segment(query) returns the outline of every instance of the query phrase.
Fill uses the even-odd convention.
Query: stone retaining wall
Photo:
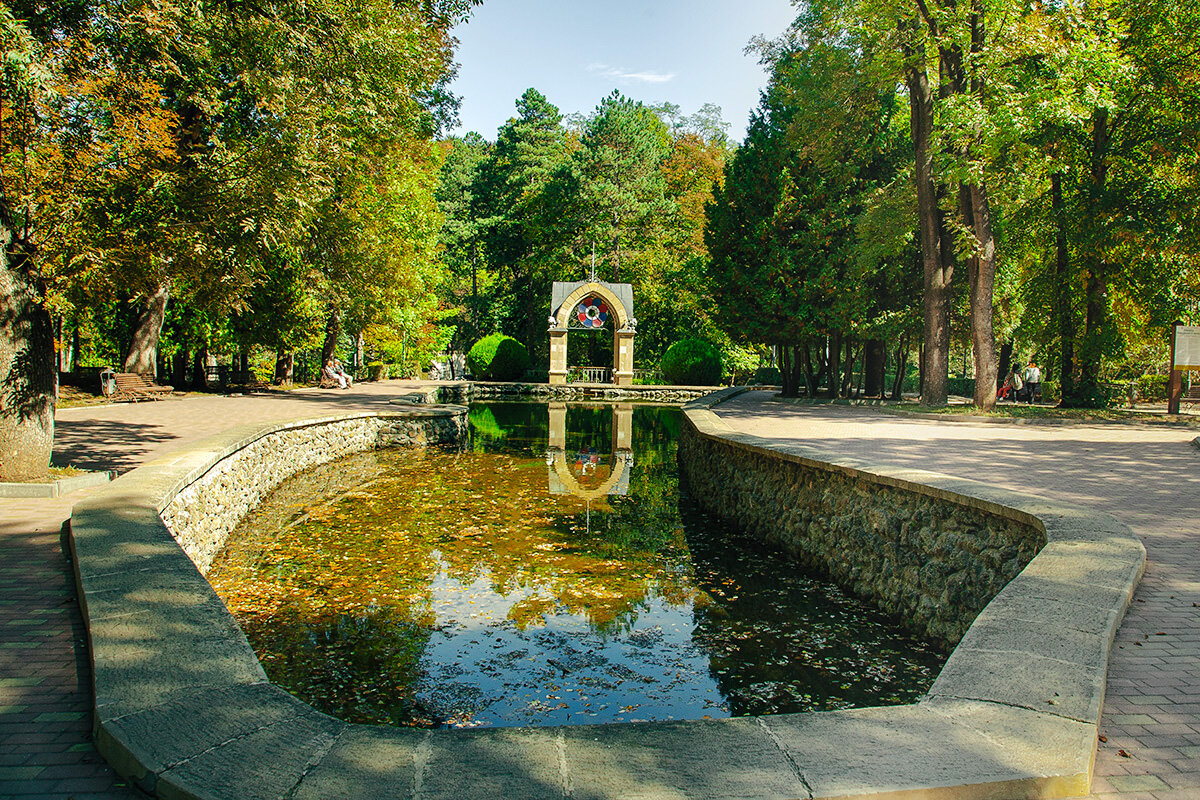
[[[1044,532],[1046,545],[977,615],[924,700],[913,705],[748,718],[527,729],[503,728],[468,731],[393,729],[348,724],[322,714],[270,683],[236,623],[158,515],[199,479],[211,492],[250,496],[272,451],[286,455],[299,447],[287,436],[253,447],[273,434],[375,417],[368,415],[232,430],[131,471],[73,508],[69,541],[92,658],[96,746],[118,772],[157,798],[314,800],[381,797],[470,800],[517,798],[684,800],[688,798],[959,800],[1073,797],[1088,793],[1109,648],[1144,564],[1145,551],[1127,528],[1105,514],[943,475],[840,461],[834,456],[732,432],[706,407],[728,393],[720,393],[686,411],[696,437],[746,450],[746,462],[769,472],[770,459],[845,476],[893,492],[915,494],[957,508],[946,519],[965,525],[959,514],[976,512]],[[317,451],[337,449],[319,430],[304,433]],[[818,529],[840,530],[828,522],[839,501],[828,497]],[[177,508],[170,515],[185,529],[199,528]],[[979,530],[1001,538],[1006,526],[985,522]],[[343,431],[337,439],[368,443],[371,437]],[[212,505],[212,516],[228,520],[235,514]],[[213,470],[232,456],[240,469]],[[1022,557],[995,557],[1000,567]],[[417,406],[395,416],[424,414]]]
[[[956,645],[979,612],[1023,569],[1045,543],[1044,533],[1031,520],[987,512],[947,499],[881,482],[872,473],[832,468],[830,464],[783,457],[715,437],[702,437],[691,424],[684,426],[679,448],[680,464],[692,494],[702,506],[768,542],[780,546],[798,560],[888,612],[896,614],[913,630],[948,645]]]
[[[458,382],[437,386],[439,402],[468,402],[476,400],[492,400],[521,399],[543,401],[581,401],[588,400],[611,401],[639,401],[673,403],[681,403],[700,398],[713,393],[713,387],[665,386],[634,386],[618,387],[606,384],[577,384],[555,385],[534,383]]]
[[[161,518],[199,570],[205,574],[217,553],[221,550],[230,531],[278,485],[293,474],[342,457],[378,447],[421,447],[431,444],[450,444],[464,441],[466,430],[465,411],[426,408],[384,416],[368,415],[290,426],[267,433],[226,456],[175,496],[162,511]]]

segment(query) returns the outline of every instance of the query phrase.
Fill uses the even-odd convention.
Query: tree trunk
[[[318,368],[318,372],[326,366],[330,365],[335,356],[341,329],[341,322],[340,309],[330,304],[325,329],[325,336],[322,348],[321,363]]]
[[[66,326],[63,318],[60,314],[54,318],[54,334],[57,350],[57,368],[60,374],[73,372],[74,353],[73,340],[69,341],[66,336]]]
[[[152,294],[148,296],[139,312],[129,349],[124,361],[124,371],[146,375],[152,378],[156,376],[157,348],[165,318],[171,283],[168,279],[160,282]]]
[[[189,354],[186,347],[182,347],[173,355],[171,382],[173,386],[180,387],[184,386],[186,381],[186,370],[189,358]]]
[[[880,339],[868,339],[864,347],[864,397],[882,397],[885,377],[885,349],[884,342]]]
[[[1052,204],[1055,227],[1056,250],[1054,314],[1056,318],[1059,341],[1059,365],[1060,405],[1071,405],[1075,395],[1074,375],[1075,363],[1074,351],[1076,332],[1075,318],[1072,306],[1072,283],[1067,233],[1067,212],[1062,190],[1062,173],[1056,172],[1051,175]]]
[[[898,401],[903,399],[903,386],[906,375],[908,350],[906,343],[902,338],[900,347],[896,350],[896,372],[892,388],[891,399]]]
[[[952,263],[942,249],[944,226],[933,177],[933,157],[931,146],[933,119],[933,96],[929,78],[923,68],[911,66],[906,70],[906,81],[910,96],[910,124],[914,150],[916,188],[923,272],[923,300],[924,322],[921,371],[921,404],[928,406],[944,405],[948,397],[950,284],[953,270]]]
[[[840,367],[842,338],[840,333],[828,336],[828,356],[827,397],[831,399],[837,399],[839,395],[841,375]]]
[[[1086,305],[1083,342],[1080,353],[1080,378],[1079,395],[1086,404],[1098,404],[1102,401],[1099,382],[1102,357],[1106,348],[1109,331],[1107,286],[1107,267],[1101,251],[1101,242],[1093,240],[1089,244],[1088,253],[1084,261]],[[1107,109],[1099,108],[1093,112],[1092,123],[1091,180],[1089,210],[1094,228],[1100,215],[1103,194],[1106,186],[1109,137]],[[1093,229],[1093,237],[1099,237],[1099,232]]]
[[[1012,357],[1015,344],[1013,340],[1009,339],[1003,343],[1000,350],[998,368],[998,381],[1001,382],[1009,374],[1012,364]],[[999,390],[999,384],[995,389]]]
[[[994,408],[996,402],[997,374],[994,328],[995,241],[990,212],[990,202],[986,186],[982,178],[976,184],[970,184],[971,222],[978,247],[968,271],[971,317],[971,332],[974,355],[975,377],[974,403],[977,408],[988,410]]]
[[[802,373],[805,381],[806,397],[813,398],[816,396],[818,380],[813,368],[809,343],[806,339],[802,344],[798,345],[800,349]]]
[[[792,378],[791,371],[787,368],[788,364],[788,360],[792,356],[788,353],[786,345],[783,347],[779,348],[779,382],[781,395],[785,397],[794,397],[791,392],[792,388],[791,382]]]
[[[854,369],[857,358],[857,354],[854,347],[853,339],[848,336],[845,339],[844,351],[845,349],[844,372],[841,381],[839,396],[850,398],[850,390],[853,384]]]
[[[208,368],[211,355],[207,345],[204,345],[195,352],[193,359],[193,378],[192,387],[200,389],[205,389],[209,387],[209,373]]]
[[[294,352],[281,350],[277,352],[275,370],[273,380],[274,384],[292,383],[294,374]]]
[[[48,472],[54,437],[54,419],[58,377],[54,343],[54,325],[50,314],[36,299],[39,294],[28,269],[30,252],[13,244],[13,231],[4,225],[0,230],[0,481],[21,481],[44,477]]]

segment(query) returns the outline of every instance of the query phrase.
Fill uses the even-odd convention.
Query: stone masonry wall
[[[438,402],[459,403],[480,400],[599,401],[639,401],[680,403],[699,398],[712,393],[712,387],[681,387],[635,386],[623,387],[577,384],[555,385],[535,383],[451,383],[437,387],[438,393]]]
[[[801,562],[832,578],[837,584],[901,617],[910,628],[950,647],[958,642],[981,610],[1044,546],[1044,535],[1033,526],[953,502],[884,483],[867,474],[817,465],[702,435],[690,424],[684,426],[678,456],[692,496],[704,507],[769,542],[780,546]]]
[[[228,536],[245,515],[285,479],[298,472],[352,454],[379,447],[421,447],[431,444],[452,444],[464,440],[466,428],[465,408],[460,413],[437,408],[396,416],[366,416],[285,427],[241,446],[177,494],[160,515],[175,539],[203,574],[207,571]]]

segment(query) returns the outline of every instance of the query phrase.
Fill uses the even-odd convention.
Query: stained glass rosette
[[[611,313],[608,304],[601,298],[593,294],[577,305],[574,312],[575,320],[579,327],[593,329],[603,327],[607,322]]]

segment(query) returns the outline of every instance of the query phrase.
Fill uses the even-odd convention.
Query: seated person
[[[344,371],[339,361],[335,358],[328,362],[323,369],[323,372],[328,381],[336,384],[340,389],[347,389],[352,383],[352,379]]]

